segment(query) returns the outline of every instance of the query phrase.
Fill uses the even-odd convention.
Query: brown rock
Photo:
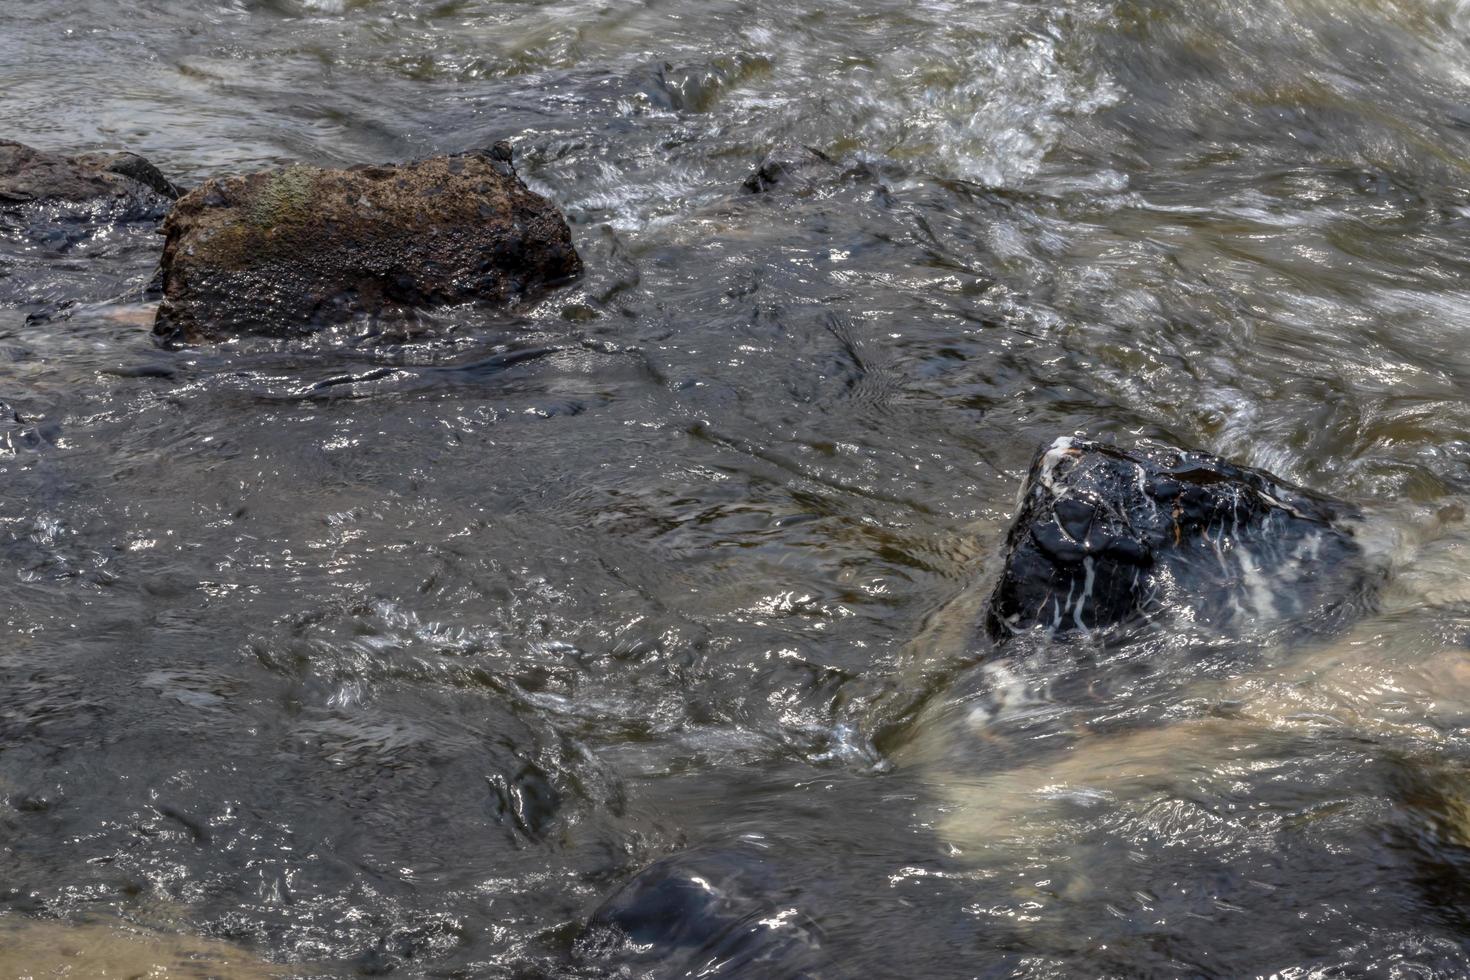
[[[331,170],[301,166],[240,177],[211,179],[181,199],[165,223],[166,242],[162,262],[164,296],[154,332],[167,340],[199,341],[247,333],[282,336],[302,333],[358,315],[402,314],[414,309],[468,301],[502,303],[577,275],[582,269],[565,220],[550,202],[528,190],[510,167],[508,145],[492,149],[402,164]]]

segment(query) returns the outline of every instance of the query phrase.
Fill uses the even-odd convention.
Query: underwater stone
[[[798,144],[782,144],[773,149],[765,156],[756,170],[743,181],[743,188],[750,193],[760,193],[779,186],[790,186],[798,192],[810,192],[817,178],[835,171],[836,165],[832,158],[813,148]]]
[[[1176,615],[1213,628],[1239,631],[1291,622],[1310,626],[1366,594],[1375,578],[1348,524],[1360,517],[1353,507],[1286,483],[1263,471],[1235,465],[1208,453],[1152,445],[1131,451],[1064,436],[1038,454],[1029,472],[1017,517],[1008,535],[1004,570],[991,599],[986,626],[997,639],[1038,625],[1061,633]]]
[[[746,840],[723,846],[699,847],[663,858],[646,867],[613,893],[594,913],[577,944],[579,957],[625,966],[642,975],[652,967],[658,976],[774,976],[805,978],[818,976],[824,963],[819,930],[814,921],[790,908],[791,896],[778,887],[779,876],[761,848]]]
[[[647,93],[665,108],[683,112],[702,113],[711,110],[725,92],[755,77],[768,73],[773,65],[767,57],[740,52],[732,54],[720,56],[703,63],[680,66],[664,63],[655,73],[653,89]]]
[[[181,199],[165,223],[166,240],[162,263],[164,298],[156,318],[155,333],[165,340],[199,341],[241,334],[294,335],[362,315],[388,315],[459,302],[505,303],[576,276],[582,267],[564,218],[549,201],[525,188],[510,162],[508,146],[497,144],[496,148],[399,164],[335,170],[304,166],[208,181]]]

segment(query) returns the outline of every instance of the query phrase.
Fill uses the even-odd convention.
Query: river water
[[[1470,530],[1470,8],[1449,0],[991,0],[569,0],[145,0],[0,3],[0,135],[51,149],[129,147],[183,184],[294,160],[330,165],[396,160],[512,140],[521,176],[564,208],[589,271],[578,284],[510,313],[447,311],[409,338],[349,326],[312,339],[161,350],[130,300],[83,305],[69,320],[26,326],[25,314],[65,296],[107,300],[148,280],[159,242],[146,228],[109,230],[60,250],[10,247],[0,292],[0,738],[0,973],[40,976],[83,948],[96,975],[131,975],[163,944],[242,964],[240,976],[600,977],[614,974],[847,977],[1463,977],[1470,967]],[[1146,436],[1215,452],[1357,504],[1390,574],[1380,601],[1343,635],[1306,642],[1203,643],[1183,632],[1120,648],[1027,641],[997,652],[974,629],[1026,467],[1038,446],[1073,431],[1129,445]],[[720,939],[615,955],[583,934],[600,903],[661,858],[735,876],[745,917]],[[835,161],[758,195],[741,188],[765,152],[800,142]]]

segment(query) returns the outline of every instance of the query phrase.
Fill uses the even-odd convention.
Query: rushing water
[[[135,975],[140,961],[232,962],[241,976],[598,977],[619,969],[807,977],[1464,976],[1470,969],[1470,403],[1470,15],[1457,0],[926,0],[649,0],[627,3],[490,0],[0,0],[0,134],[54,150],[101,145],[141,151],[183,184],[294,159],[332,165],[406,158],[512,139],[522,176],[565,208],[589,271],[577,285],[514,313],[445,312],[410,340],[345,328],[312,340],[157,349],[143,309],[120,301],[27,327],[25,313],[61,298],[129,295],[150,276],[158,241],[134,228],[55,248],[10,249],[0,286],[0,808],[0,973],[39,976],[84,948],[95,975]],[[974,630],[1025,468],[1037,445],[1074,431],[1127,444],[1147,436],[1216,452],[1359,504],[1391,574],[1380,603],[1347,633],[1303,644],[1265,638],[1224,647],[1181,633],[1114,648],[1024,640],[996,655]],[[751,914],[716,951],[663,947],[628,965],[582,935],[593,910],[642,869],[666,857],[734,872]],[[740,186],[767,150],[799,141],[837,161],[761,195]]]

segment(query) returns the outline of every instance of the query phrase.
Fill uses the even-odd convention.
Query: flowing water
[[[453,977],[746,976],[873,977],[1464,976],[1470,972],[1470,399],[1470,10],[1457,0],[647,0],[619,3],[510,0],[0,0],[0,135],[51,149],[128,147],[184,184],[295,160],[334,165],[408,158],[511,140],[526,181],[564,208],[589,271],[576,285],[510,313],[445,311],[410,338],[347,327],[313,339],[160,350],[132,297],[151,274],[159,241],[146,229],[107,229],[83,241],[5,247],[0,266],[0,959],[14,975],[228,975]],[[1342,636],[1221,645],[1181,632],[1114,647],[1024,639],[996,652],[974,627],[1035,447],[1076,431],[1128,445],[1146,436],[1219,453],[1361,506],[1390,574],[1381,601]],[[620,958],[583,935],[593,910],[646,866],[702,855],[718,869],[750,863],[739,935]],[[833,159],[758,195],[741,188],[765,152],[799,142]],[[27,326],[26,313],[68,297],[89,300],[68,319]]]

